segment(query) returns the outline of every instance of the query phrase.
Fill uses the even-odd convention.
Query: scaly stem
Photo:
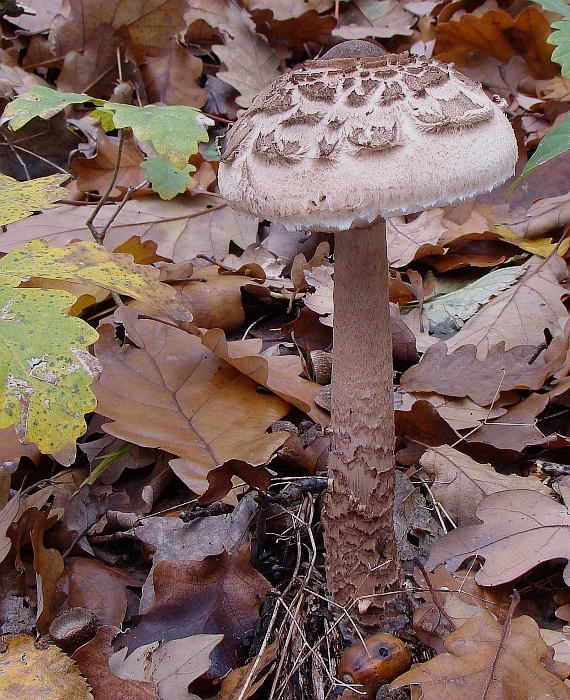
[[[394,616],[395,596],[385,595],[400,588],[402,576],[393,524],[394,485],[395,481],[392,341],[388,287],[389,283],[384,220],[378,220],[368,228],[338,233],[335,237],[334,306],[334,332],[331,423],[332,441],[328,470],[331,485],[325,499],[323,522],[327,556],[326,567],[329,588],[338,604],[348,607],[355,599],[366,596],[358,605],[358,619],[365,628],[376,631],[383,627],[383,618]]]

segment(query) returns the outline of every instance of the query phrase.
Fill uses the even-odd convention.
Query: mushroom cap
[[[367,225],[379,217],[384,218],[421,211],[487,192],[513,175],[518,153],[514,132],[499,105],[488,98],[480,86],[447,64],[423,57],[411,57],[406,54],[389,54],[380,56],[306,61],[301,67],[279,77],[255,98],[252,104],[228,132],[219,169],[219,190],[233,208],[258,217],[281,222],[288,230],[340,231]]]

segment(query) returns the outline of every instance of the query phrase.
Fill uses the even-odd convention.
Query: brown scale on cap
[[[448,65],[423,57],[389,54],[377,56],[363,55],[354,58],[336,57],[311,61],[280,77],[254,99],[253,104],[229,133],[220,168],[223,195],[237,208],[263,218],[278,219],[289,229],[316,228],[335,231],[361,226],[380,215],[384,217],[413,212],[487,191],[511,175],[516,151],[514,136],[498,105],[493,103],[478,85]],[[335,168],[343,170],[343,183],[339,183]],[[376,173],[382,173],[382,187],[377,182]],[[262,193],[253,200],[251,192]]]

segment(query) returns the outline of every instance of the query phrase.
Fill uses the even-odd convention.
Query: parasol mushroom
[[[396,596],[385,596],[400,587],[402,578],[393,528],[394,446],[392,341],[390,328],[385,219],[397,215],[410,214],[487,192],[513,175],[518,150],[513,130],[498,104],[487,97],[480,86],[445,63],[405,54],[373,55],[376,47],[365,42],[347,42],[318,60],[311,60],[281,76],[260,93],[228,133],[219,168],[219,190],[231,206],[245,213],[283,224],[289,231],[302,230],[340,232],[335,236],[334,308],[330,478],[323,517],[328,585],[336,601],[344,606],[360,596],[360,621],[374,630],[380,626],[378,616]]]

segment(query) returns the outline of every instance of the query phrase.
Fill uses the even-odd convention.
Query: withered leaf
[[[447,445],[427,449],[419,462],[423,469],[433,481],[431,488],[434,498],[444,506],[445,510],[457,526],[464,526],[478,523],[475,513],[477,504],[486,496],[499,491],[521,489],[535,491],[546,496],[551,495],[551,490],[536,477],[521,477],[514,475],[504,475],[498,472],[489,464],[481,464],[464,454]]]
[[[534,491],[522,490],[510,490],[491,494],[481,501],[475,512],[482,523],[455,530],[445,535],[435,543],[425,567],[430,570],[443,563],[449,571],[456,571],[467,559],[479,557],[486,561],[475,577],[477,584],[484,586],[493,586],[511,581],[523,575],[542,562],[570,559],[570,516],[568,507]],[[565,580],[570,584],[570,565],[564,571]]]
[[[138,319],[136,310],[123,307],[115,316],[124,326],[130,342],[122,344],[115,338],[115,329],[110,323],[101,326],[96,352],[104,367],[104,378],[97,386],[98,412],[115,422],[104,424],[107,433],[139,445],[164,449],[209,470],[230,459],[241,459],[258,464],[265,463],[286,438],[288,433],[265,433],[268,426],[288,413],[288,404],[276,396],[258,394],[255,382],[204,348],[199,338],[172,327],[152,320]]]
[[[243,658],[243,644],[245,634],[253,629],[258,619],[259,608],[271,584],[249,564],[250,544],[244,544],[231,555],[225,553],[209,556],[198,562],[176,561],[161,561],[155,567],[153,577],[155,592],[155,602],[138,626],[123,637],[123,643],[131,649],[161,639],[167,641],[204,633],[224,633],[224,639],[211,654],[216,675],[222,675],[235,665],[237,659]]]
[[[551,32],[550,24],[543,12],[535,6],[525,8],[516,18],[502,10],[489,10],[480,15],[469,13],[463,14],[458,21],[442,22],[435,28],[436,40],[434,54],[439,60],[467,65],[469,53],[489,53],[505,64],[515,55],[522,55],[536,78],[550,78],[557,74],[558,69],[551,61],[552,46],[545,41]]]
[[[473,616],[458,630],[449,635],[444,643],[448,653],[441,654],[405,673],[390,685],[391,689],[416,684],[421,686],[423,700],[454,700],[458,697],[468,700],[480,700],[484,698],[495,698],[503,700],[540,700],[547,697],[553,700],[568,700],[570,696],[570,687],[566,686],[563,680],[570,669],[566,664],[556,664],[552,661],[553,651],[541,638],[538,626],[531,617],[523,616],[512,620],[508,633],[503,637],[503,628],[489,612],[483,611]],[[560,674],[555,676],[553,669]]]
[[[565,363],[568,346],[568,337],[557,336],[545,353],[537,358],[537,347],[527,345],[506,349],[504,340],[491,348],[484,359],[476,359],[477,349],[475,345],[465,345],[448,354],[448,346],[442,342],[428,348],[419,363],[405,371],[401,378],[400,384],[409,392],[435,392],[445,396],[468,397],[481,406],[489,406],[494,402],[500,393],[516,389],[540,390],[548,379]]]

